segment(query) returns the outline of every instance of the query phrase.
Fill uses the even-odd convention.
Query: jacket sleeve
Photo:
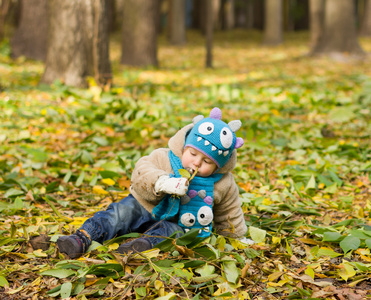
[[[156,193],[154,189],[156,182],[160,176],[165,175],[169,175],[172,169],[168,157],[168,149],[162,148],[155,150],[147,156],[140,158],[136,164],[132,174],[130,191],[136,196],[147,202],[157,203],[164,197],[165,193]]]
[[[214,226],[217,233],[225,236],[236,237],[241,237],[245,235],[247,231],[247,227],[245,221],[244,216],[241,205],[242,205],[239,195],[238,187],[231,173],[227,173],[217,184],[218,188],[214,190],[214,205],[213,209],[214,217]]]

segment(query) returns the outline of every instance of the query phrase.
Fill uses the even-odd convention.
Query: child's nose
[[[196,167],[200,167],[201,163],[201,159],[200,158],[196,158],[198,159],[195,159],[194,164]]]

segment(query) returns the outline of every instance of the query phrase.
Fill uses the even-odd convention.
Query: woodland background
[[[79,1],[45,0],[0,0],[0,299],[366,299],[371,297],[371,229],[370,216],[371,124],[370,120],[371,94],[371,1],[367,0],[186,0],[83,0]],[[207,115],[213,106],[221,107],[224,120],[241,119],[244,125],[238,134],[245,139],[245,146],[240,149],[235,173],[249,230],[247,236],[256,242],[248,247],[235,240],[216,235],[204,241],[196,240],[194,231],[177,240],[170,238],[156,248],[143,254],[121,256],[114,252],[122,241],[137,236],[133,234],[117,238],[102,245],[94,242],[88,254],[74,261],[58,252],[55,242],[59,235],[73,233],[88,217],[128,194],[131,172],[137,159],[158,147],[166,147],[169,138],[197,114]]]

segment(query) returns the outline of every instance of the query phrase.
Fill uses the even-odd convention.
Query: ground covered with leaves
[[[267,48],[260,45],[261,34],[249,31],[231,31],[216,34],[213,70],[204,70],[204,40],[197,32],[189,32],[187,46],[180,48],[169,46],[161,36],[159,52],[160,69],[139,69],[119,66],[120,42],[113,40],[111,46],[114,75],[112,86],[100,88],[92,82],[87,89],[70,88],[57,81],[51,86],[37,85],[44,68],[40,62],[9,58],[9,46],[4,42],[0,48],[0,299],[261,299],[371,299],[371,175],[371,58],[359,63],[345,56],[338,60],[308,57],[308,35],[301,33],[286,34],[284,46]],[[239,150],[239,158],[235,173],[249,230],[247,236],[256,242],[248,247],[236,240],[215,235],[204,241],[197,240],[193,231],[178,239],[169,238],[157,248],[141,254],[118,255],[115,251],[121,242],[136,235],[119,237],[104,244],[93,243],[91,251],[79,259],[71,260],[59,252],[55,243],[58,236],[73,233],[87,218],[128,194],[132,169],[137,159],[155,148],[166,146],[169,137],[198,114],[206,115],[214,105],[222,108],[224,120],[241,119],[243,124],[239,134],[246,142]],[[371,52],[371,39],[362,39],[361,44],[366,51]]]

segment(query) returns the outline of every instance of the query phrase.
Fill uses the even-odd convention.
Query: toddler
[[[71,235],[59,237],[56,243],[62,253],[66,253],[70,258],[77,258],[85,253],[93,240],[101,243],[112,238],[132,232],[145,233],[142,237],[123,244],[116,250],[124,255],[132,251],[141,252],[152,248],[161,241],[175,232],[179,234],[193,228],[199,229],[199,236],[206,237],[210,235],[213,227],[216,233],[236,238],[242,238],[247,231],[237,185],[231,172],[235,167],[237,156],[236,149],[243,145],[243,140],[234,134],[241,126],[239,119],[226,123],[221,120],[221,110],[213,107],[208,118],[199,115],[193,119],[193,123],[181,128],[169,141],[168,148],[156,149],[150,154],[139,159],[133,171],[129,196],[117,203],[111,203],[107,210],[98,212],[92,217],[85,221],[81,228]],[[186,170],[192,175],[191,180],[180,175]]]

